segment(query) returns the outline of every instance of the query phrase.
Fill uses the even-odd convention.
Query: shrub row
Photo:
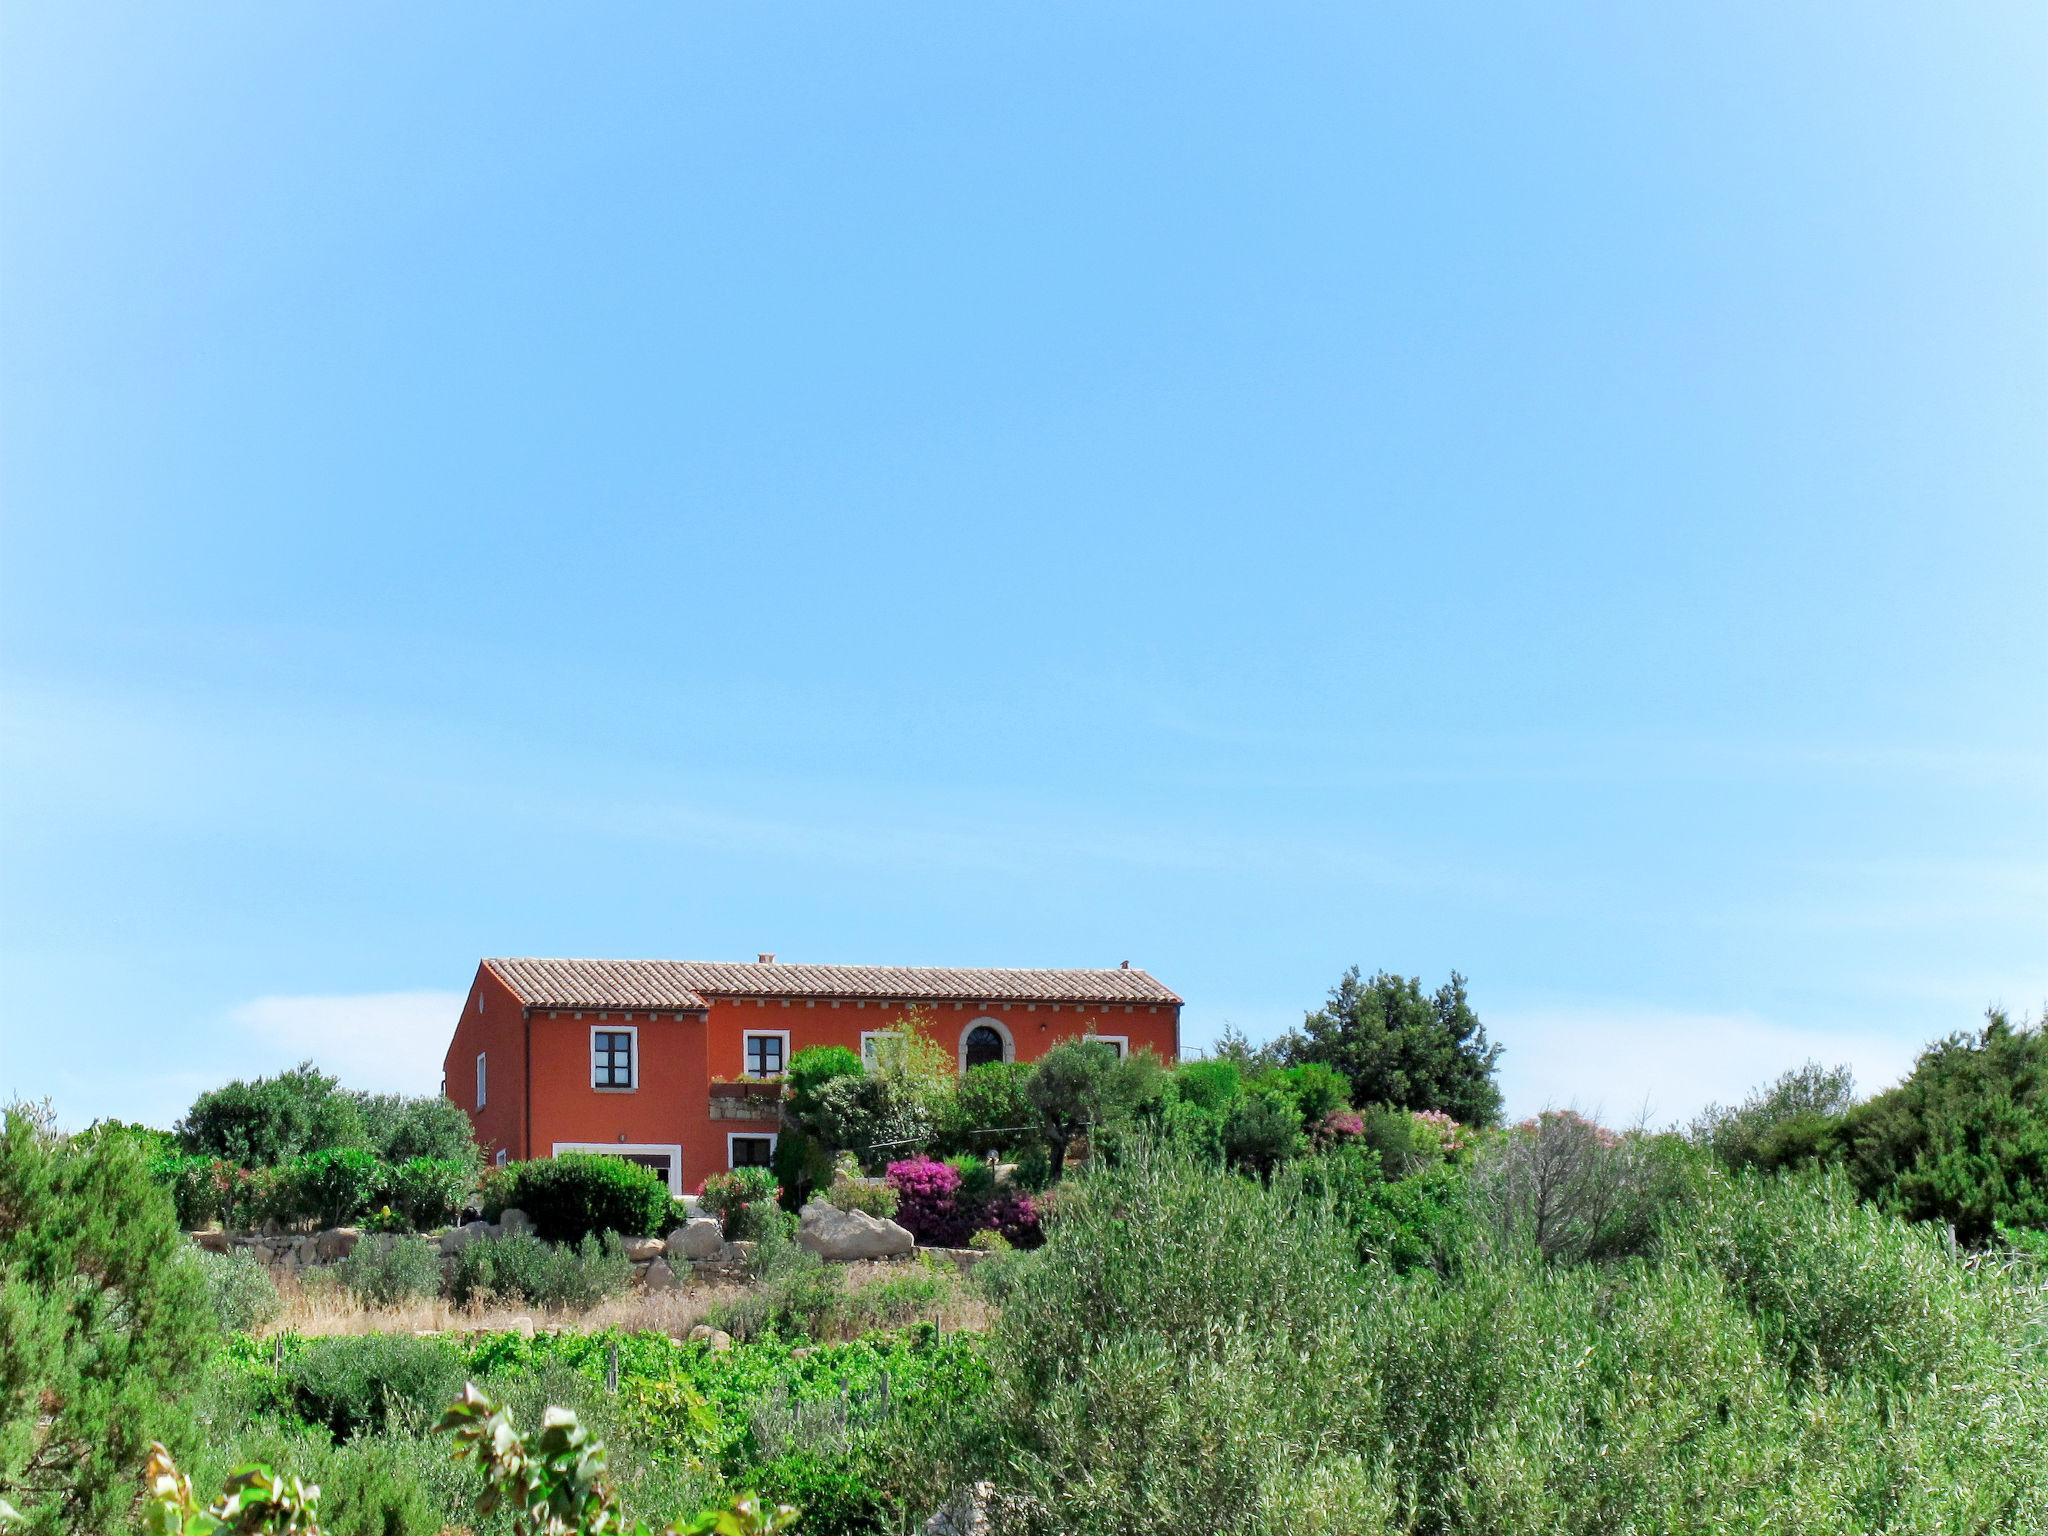
[[[417,1157],[391,1164],[357,1149],[337,1149],[298,1155],[270,1167],[246,1168],[213,1156],[161,1154],[150,1162],[151,1175],[170,1189],[181,1224],[190,1230],[209,1226],[248,1227],[271,1221],[284,1225],[333,1225],[361,1221],[388,1209],[391,1225],[403,1224],[419,1230],[445,1225],[459,1214],[475,1186],[471,1166],[462,1160]]]

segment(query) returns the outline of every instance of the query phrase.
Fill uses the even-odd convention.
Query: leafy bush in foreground
[[[314,1339],[286,1363],[282,1381],[295,1413],[306,1422],[325,1426],[338,1441],[361,1431],[383,1429],[394,1415],[416,1427],[429,1421],[462,1387],[463,1367],[452,1346],[440,1339],[375,1334]]]
[[[0,1497],[20,1509],[35,1530],[99,1534],[112,1528],[132,1501],[133,1478],[151,1440],[180,1431],[190,1420],[184,1388],[201,1369],[215,1334],[203,1271],[192,1261],[167,1192],[149,1178],[142,1143],[130,1137],[102,1137],[75,1145],[9,1108],[0,1127]]]
[[[540,1434],[530,1438],[518,1432],[504,1412],[471,1385],[441,1419],[439,1429],[455,1436],[457,1457],[473,1458],[490,1484],[476,1508],[484,1518],[504,1509],[521,1536],[654,1536],[643,1521],[628,1520],[607,1473],[608,1451],[580,1424],[574,1411],[549,1407]],[[160,1443],[152,1445],[145,1471],[147,1529],[163,1536],[205,1536],[233,1532],[249,1536],[320,1536],[321,1489],[297,1476],[275,1476],[267,1465],[243,1466],[213,1503],[201,1506],[191,1483]],[[333,1524],[331,1536],[406,1536],[426,1530],[433,1515],[415,1486],[395,1480],[374,1465],[332,1485],[329,1503],[356,1507],[349,1525]],[[664,1527],[664,1536],[771,1536],[795,1523],[796,1511],[784,1505],[765,1509],[753,1495],[742,1495],[725,1505]],[[374,1451],[372,1456],[342,1460],[386,1460]]]
[[[1358,1263],[1335,1190],[1312,1188],[1303,1165],[1280,1169],[1270,1186],[1141,1149],[1112,1164],[1093,1164],[1062,1191],[1060,1218],[1038,1255],[988,1261],[1006,1296],[990,1347],[991,1389],[956,1407],[890,1485],[914,1509],[979,1476],[996,1484],[999,1528],[1032,1534],[1343,1531],[1348,1536],[1489,1536],[1505,1532],[1698,1536],[1762,1528],[1805,1536],[2039,1535],[2038,1511],[2048,1507],[2048,1339],[2042,1294],[1994,1266],[1972,1268],[1950,1255],[1942,1235],[1861,1206],[1842,1182],[1704,1179],[1640,1257],[1596,1265],[1552,1261],[1495,1245],[1443,1273]]]
[[[565,1153],[555,1157],[516,1163],[496,1171],[485,1180],[484,1214],[494,1221],[508,1207],[523,1210],[532,1221],[536,1235],[550,1242],[577,1242],[590,1235],[611,1232],[627,1238],[662,1232],[671,1209],[667,1184],[652,1170],[619,1157],[590,1153]]]

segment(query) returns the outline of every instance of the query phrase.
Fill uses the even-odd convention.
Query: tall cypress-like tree
[[[33,1532],[102,1533],[124,1528],[150,1441],[189,1442],[189,1395],[217,1335],[199,1267],[190,1261],[168,1192],[148,1176],[144,1146],[131,1135],[69,1140],[8,1109],[0,1139],[0,1497],[21,1511]]]
[[[1484,1026],[1468,1002],[1465,977],[1457,973],[1433,993],[1425,993],[1419,980],[1382,971],[1367,980],[1354,965],[1331,991],[1323,1008],[1306,1016],[1303,1029],[1277,1043],[1278,1053],[1291,1064],[1322,1062],[1342,1073],[1351,1085],[1352,1102],[1360,1107],[1382,1105],[1411,1110],[1441,1110],[1467,1125],[1488,1126],[1499,1120],[1502,1100],[1494,1075],[1503,1047],[1489,1042]]]

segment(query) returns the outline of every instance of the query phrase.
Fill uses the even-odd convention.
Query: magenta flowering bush
[[[888,1164],[886,1178],[899,1197],[896,1219],[921,1243],[943,1246],[957,1246],[969,1233],[963,1231],[959,1197],[961,1174],[949,1165],[924,1155]]]
[[[928,1157],[921,1156],[889,1164],[886,1178],[899,1197],[895,1219],[922,1244],[960,1248],[978,1230],[996,1230],[1017,1246],[1034,1246],[1040,1239],[1040,1216],[1035,1201],[1022,1191],[999,1190],[980,1198],[963,1193],[961,1174],[955,1167]]]
[[[972,1231],[993,1230],[1010,1242],[1013,1247],[1034,1247],[1042,1240],[1041,1218],[1037,1203],[1029,1193],[1004,1191],[991,1198],[977,1215]]]

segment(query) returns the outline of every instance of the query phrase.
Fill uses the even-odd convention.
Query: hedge
[[[531,1219],[536,1235],[551,1242],[575,1243],[590,1235],[613,1231],[623,1236],[657,1235],[670,1224],[671,1202],[666,1182],[651,1169],[615,1156],[593,1153],[564,1153],[555,1157],[512,1164],[492,1172],[485,1180],[483,1211],[493,1221],[507,1208],[517,1207]]]

